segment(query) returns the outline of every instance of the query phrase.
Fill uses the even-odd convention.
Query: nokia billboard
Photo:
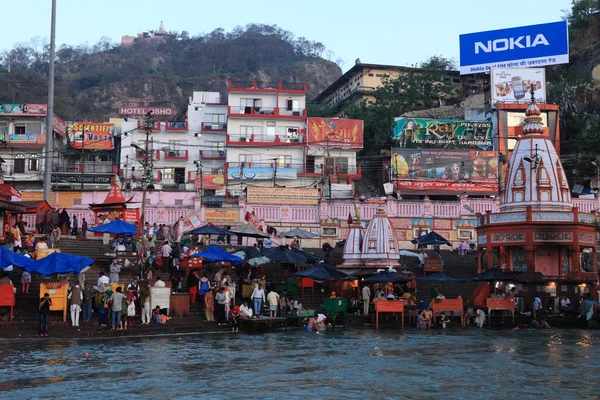
[[[568,63],[569,59],[568,26],[566,21],[482,32],[460,35],[460,74],[470,74],[484,72],[489,72],[491,67],[509,68],[538,67]]]

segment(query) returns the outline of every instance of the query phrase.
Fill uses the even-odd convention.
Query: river
[[[236,398],[273,399],[301,398],[412,399],[502,399],[513,398],[560,399],[599,398],[599,331],[576,330],[520,331],[480,330],[476,328],[466,330],[454,329],[423,332],[414,330],[377,332],[365,329],[330,330],[321,334],[307,333],[297,330],[253,335],[211,334],[129,338],[85,339],[36,339],[0,341],[0,399],[70,398],[111,398],[115,396],[131,398],[201,398],[209,399]]]

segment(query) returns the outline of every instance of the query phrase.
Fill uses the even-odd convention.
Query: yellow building
[[[374,98],[370,93],[377,88],[382,86],[385,78],[396,78],[402,74],[406,74],[410,72],[417,72],[421,70],[420,68],[374,64],[366,64],[362,63],[357,59],[354,66],[321,93],[314,100],[315,103],[323,103],[340,110],[347,104],[364,100],[373,102]],[[458,71],[446,71],[447,77],[446,82],[452,84],[455,88],[454,92],[458,98],[460,93],[469,94],[482,91],[486,84],[486,78],[484,74],[480,75],[465,75],[461,76]]]

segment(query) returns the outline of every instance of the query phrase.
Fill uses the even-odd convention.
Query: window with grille
[[[183,206],[183,199],[175,199],[174,201],[174,205],[177,206]]]
[[[38,155],[32,154],[34,155],[30,155],[29,160],[29,171],[38,171],[39,169],[39,159]]]
[[[25,155],[23,154],[16,154],[14,160],[14,173],[25,173]]]

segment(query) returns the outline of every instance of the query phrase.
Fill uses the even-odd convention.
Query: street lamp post
[[[53,111],[54,105],[54,89],[55,67],[55,42],[56,20],[56,0],[52,0],[51,17],[50,53],[49,60],[48,93],[47,101],[46,120],[45,128],[46,132],[44,183],[44,200],[50,202],[51,185],[52,177],[52,163],[54,154],[53,149],[53,123],[54,115]]]
[[[153,164],[149,149],[150,136],[152,132],[152,109],[146,114],[145,129],[144,158],[141,162],[143,167],[142,174],[142,207],[141,214],[138,226],[138,234],[140,238],[142,237],[145,218],[145,213],[147,190],[154,190],[153,179]],[[145,255],[145,247],[144,242],[142,239],[141,242],[142,254]],[[138,145],[132,145],[134,148],[139,149]]]
[[[592,161],[591,164],[596,167],[597,177],[597,198],[600,198],[600,165],[594,161]]]
[[[273,158],[272,160],[274,164],[273,184],[274,189],[276,186],[276,180],[277,174],[278,162],[277,164],[278,159],[277,158]]]
[[[200,206],[202,209],[203,203],[203,165],[201,161],[195,161],[196,169],[196,176],[200,175]]]

